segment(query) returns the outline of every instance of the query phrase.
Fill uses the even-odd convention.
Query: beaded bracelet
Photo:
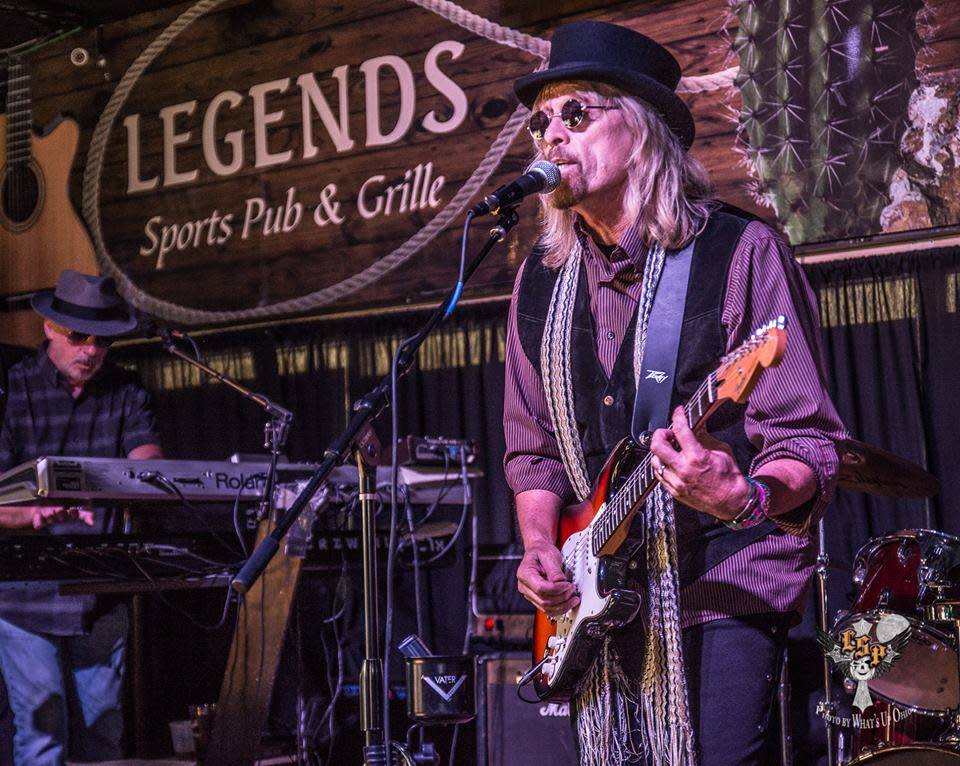
[[[733,519],[724,523],[733,530],[744,530],[758,525],[767,519],[768,502],[770,497],[770,490],[763,482],[748,476],[746,478],[751,487],[751,494],[741,512]]]

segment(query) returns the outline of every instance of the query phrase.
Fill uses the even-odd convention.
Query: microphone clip
[[[502,241],[510,230],[518,224],[519,220],[517,209],[520,203],[518,202],[498,207],[497,212],[498,217],[497,222],[490,230],[490,237],[496,241]]]

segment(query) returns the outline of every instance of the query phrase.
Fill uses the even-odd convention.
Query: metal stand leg
[[[781,757],[781,766],[793,766],[792,729],[790,709],[791,689],[789,681],[789,650],[785,647],[782,662],[778,689]]]
[[[818,540],[818,554],[816,567],[818,608],[817,619],[818,628],[825,632],[829,629],[828,622],[827,583],[829,559],[825,545],[824,523],[822,518],[818,524],[817,532]],[[829,659],[824,655],[822,659],[823,685],[824,693],[822,701],[818,704],[818,714],[836,716],[836,706],[833,700],[832,689],[832,677]],[[834,732],[834,724],[825,718],[827,757],[827,766],[838,766],[838,754],[835,747]]]
[[[386,763],[387,756],[383,728],[383,716],[389,713],[382,708],[383,663],[380,649],[375,528],[375,506],[376,496],[375,479],[370,479],[370,472],[358,451],[357,460],[359,473],[362,537],[365,654],[360,673],[361,726],[365,744],[363,751],[365,766],[378,766]]]

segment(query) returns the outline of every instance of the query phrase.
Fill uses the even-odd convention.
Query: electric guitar
[[[33,131],[29,73],[22,60],[12,59],[9,65],[6,115],[0,115],[0,144],[6,148],[0,161],[0,293],[2,297],[53,287],[62,269],[69,268],[92,274],[97,273],[95,253],[87,231],[71,202],[69,188],[70,175],[79,137],[79,125],[72,119],[60,118],[40,136]]]
[[[594,659],[607,632],[633,621],[642,605],[638,593],[625,587],[629,556],[619,552],[627,536],[631,520],[656,484],[650,454],[627,436],[614,448],[597,478],[590,496],[580,504],[563,509],[559,522],[558,545],[561,549],[564,570],[576,587],[581,603],[554,621],[541,611],[536,613],[533,638],[534,666],[528,674],[540,699],[568,699]],[[778,365],[786,348],[785,317],[781,317],[759,329],[735,351],[723,358],[719,367],[705,379],[684,408],[689,426],[695,431],[702,429],[712,413],[725,401],[745,403],[763,369]]]

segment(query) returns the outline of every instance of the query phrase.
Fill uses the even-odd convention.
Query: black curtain
[[[885,498],[839,488],[824,522],[826,550],[830,560],[828,587],[830,619],[850,605],[853,593],[853,566],[858,550],[872,538],[899,530],[930,527],[954,534],[960,533],[960,513],[957,508],[960,483],[955,467],[960,448],[956,414],[960,399],[960,316],[958,312],[960,249],[950,249],[813,264],[805,269],[819,300],[826,363],[834,402],[852,437],[886,449],[924,467],[939,479],[942,491],[930,501]],[[824,727],[814,712],[821,695],[820,657],[813,630],[816,604],[812,596],[802,625],[793,632],[791,646],[791,677],[794,693],[794,730],[798,764],[824,762]]]

